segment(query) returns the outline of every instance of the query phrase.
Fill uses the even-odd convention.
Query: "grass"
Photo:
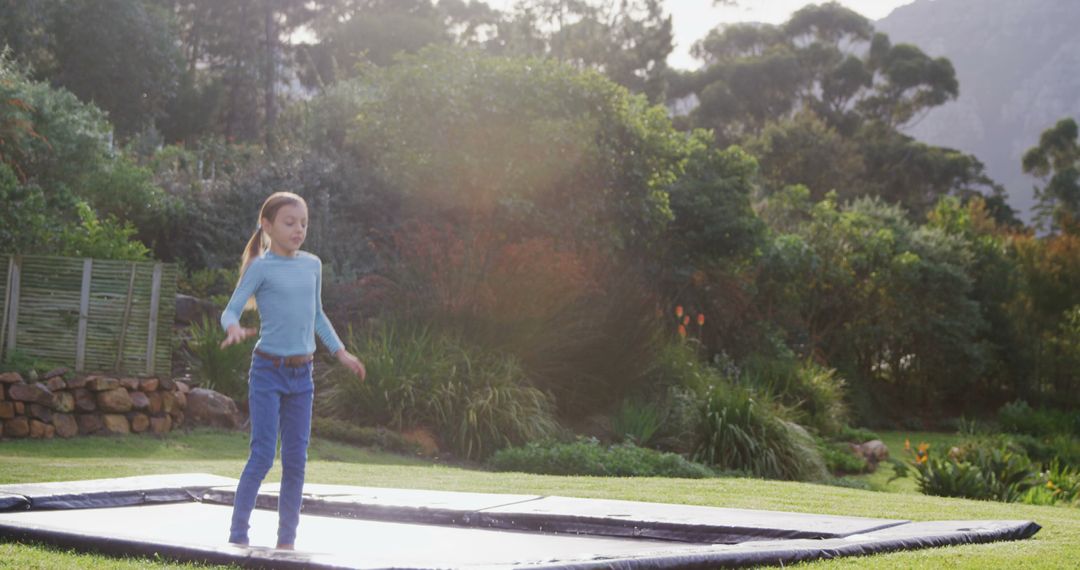
[[[309,453],[308,478],[309,482],[464,491],[551,494],[575,496],[917,520],[954,519],[1023,519],[1036,521],[1044,527],[1034,539],[1016,542],[957,546],[802,564],[800,568],[1014,568],[1060,568],[1073,566],[1080,557],[1080,509],[1007,504],[922,496],[891,487],[897,493],[883,493],[802,483],[733,478],[694,480],[690,479],[573,477],[486,472],[433,464],[406,457],[366,451],[315,439]],[[246,436],[236,433],[198,431],[159,438],[143,436],[42,441],[6,441],[0,444],[0,483],[68,480],[161,473],[204,472],[237,478],[246,457]],[[0,566],[15,568],[184,568],[189,566],[161,560],[113,558],[72,552],[36,544],[0,543]],[[904,434],[882,434],[895,457],[902,448]],[[267,480],[277,481],[281,474],[276,466]],[[947,437],[931,444],[949,442]]]

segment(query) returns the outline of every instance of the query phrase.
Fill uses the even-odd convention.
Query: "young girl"
[[[323,311],[321,300],[321,260],[314,255],[298,250],[306,237],[308,222],[306,203],[299,195],[278,191],[265,200],[261,208],[258,227],[243,253],[239,282],[220,320],[228,336],[221,344],[222,349],[255,334],[254,329],[240,327],[239,322],[242,311],[250,307],[249,299],[254,295],[260,317],[261,325],[249,372],[250,454],[236,490],[229,542],[241,545],[248,544],[249,519],[262,481],[273,463],[280,429],[282,473],[279,496],[279,521],[277,549],[293,549],[301,504],[313,401],[312,363],[316,334],[340,362],[363,380],[365,375],[364,365],[346,350]]]

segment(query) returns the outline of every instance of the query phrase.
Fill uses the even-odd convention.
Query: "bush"
[[[499,450],[489,461],[490,466],[497,471],[512,471],[556,475],[631,476],[642,476],[696,478],[712,477],[716,474],[706,466],[691,462],[677,454],[660,452],[636,446],[628,442],[603,448],[595,439],[576,441],[572,443],[530,443],[525,446]]]
[[[407,441],[399,433],[380,427],[359,427],[334,418],[315,416],[312,421],[312,434],[327,439],[349,444],[395,452],[412,454],[419,451],[418,446],[414,443]]]
[[[1000,429],[1005,432],[1025,434],[1037,437],[1060,435],[1073,435],[1080,436],[1080,413],[1063,411],[1043,408],[1034,409],[1025,400],[1016,400],[1001,407],[998,413],[998,421]]]
[[[557,428],[550,396],[532,386],[516,358],[466,345],[459,337],[421,326],[404,323],[385,323],[360,336],[350,334],[347,343],[365,363],[367,374],[365,382],[346,371],[336,369],[327,374],[327,389],[321,390],[320,407],[334,417],[355,425],[387,425],[395,429],[421,426],[431,428],[455,454],[474,459],[483,458],[500,448],[541,439],[552,435]]]
[[[647,446],[652,442],[665,421],[665,414],[660,405],[650,402],[642,402],[629,399],[625,399],[617,410],[611,417],[612,430],[616,438],[621,439],[625,438],[640,446]]]
[[[809,360],[801,362],[784,358],[766,358],[759,356],[747,359],[743,369],[744,380],[749,384],[757,387],[767,393],[776,395],[783,404],[793,409],[793,419],[803,425],[811,427],[822,435],[835,435],[841,433],[847,423],[849,412],[845,401],[845,381],[836,374],[836,370],[823,367]]]
[[[248,372],[251,362],[251,355],[257,340],[253,337],[221,350],[220,343],[225,339],[225,333],[219,324],[204,316],[201,320],[190,327],[191,339],[187,342],[189,352],[193,358],[192,367],[195,381],[203,387],[221,392],[239,402],[247,401],[248,394]]]
[[[867,462],[865,458],[852,452],[847,443],[839,443],[819,441],[818,448],[825,462],[826,467],[830,473],[837,474],[856,474],[865,472],[867,468]]]
[[[916,474],[916,481],[920,492],[927,495],[1013,502],[1021,499],[1037,481],[1036,473],[1030,460],[1024,453],[1011,447],[1003,440],[968,441],[961,447],[956,447],[945,457],[931,456],[929,444],[921,443],[914,451],[907,445],[904,450],[913,456],[912,464]],[[906,469],[900,468],[898,476],[906,476]]]
[[[734,385],[715,385],[709,387],[703,399],[701,420],[692,459],[724,469],[744,470],[761,477],[795,480],[822,480],[825,476],[825,465],[811,437],[798,425],[783,420],[774,413],[767,403],[760,402],[749,389]]]

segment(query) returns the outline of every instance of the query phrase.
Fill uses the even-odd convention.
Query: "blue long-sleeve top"
[[[223,329],[238,323],[247,300],[254,294],[261,323],[256,349],[279,356],[310,354],[315,351],[315,333],[331,353],[335,353],[344,346],[322,308],[321,293],[321,260],[315,255],[300,251],[291,257],[280,256],[268,250],[252,261],[242,276],[219,320]]]

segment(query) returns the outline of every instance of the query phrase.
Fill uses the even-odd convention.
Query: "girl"
[[[259,227],[251,237],[243,254],[238,284],[220,319],[227,335],[220,347],[230,346],[256,333],[253,329],[240,327],[239,322],[242,310],[253,307],[248,300],[254,295],[260,317],[261,325],[249,372],[250,454],[236,490],[229,542],[247,546],[249,521],[261,482],[272,465],[280,428],[282,473],[279,496],[279,521],[277,549],[293,549],[301,504],[313,401],[312,363],[316,334],[340,362],[363,380],[366,374],[363,364],[346,350],[323,311],[321,300],[321,261],[317,256],[298,250],[306,237],[308,223],[306,202],[299,195],[278,191],[265,200],[259,213]]]

